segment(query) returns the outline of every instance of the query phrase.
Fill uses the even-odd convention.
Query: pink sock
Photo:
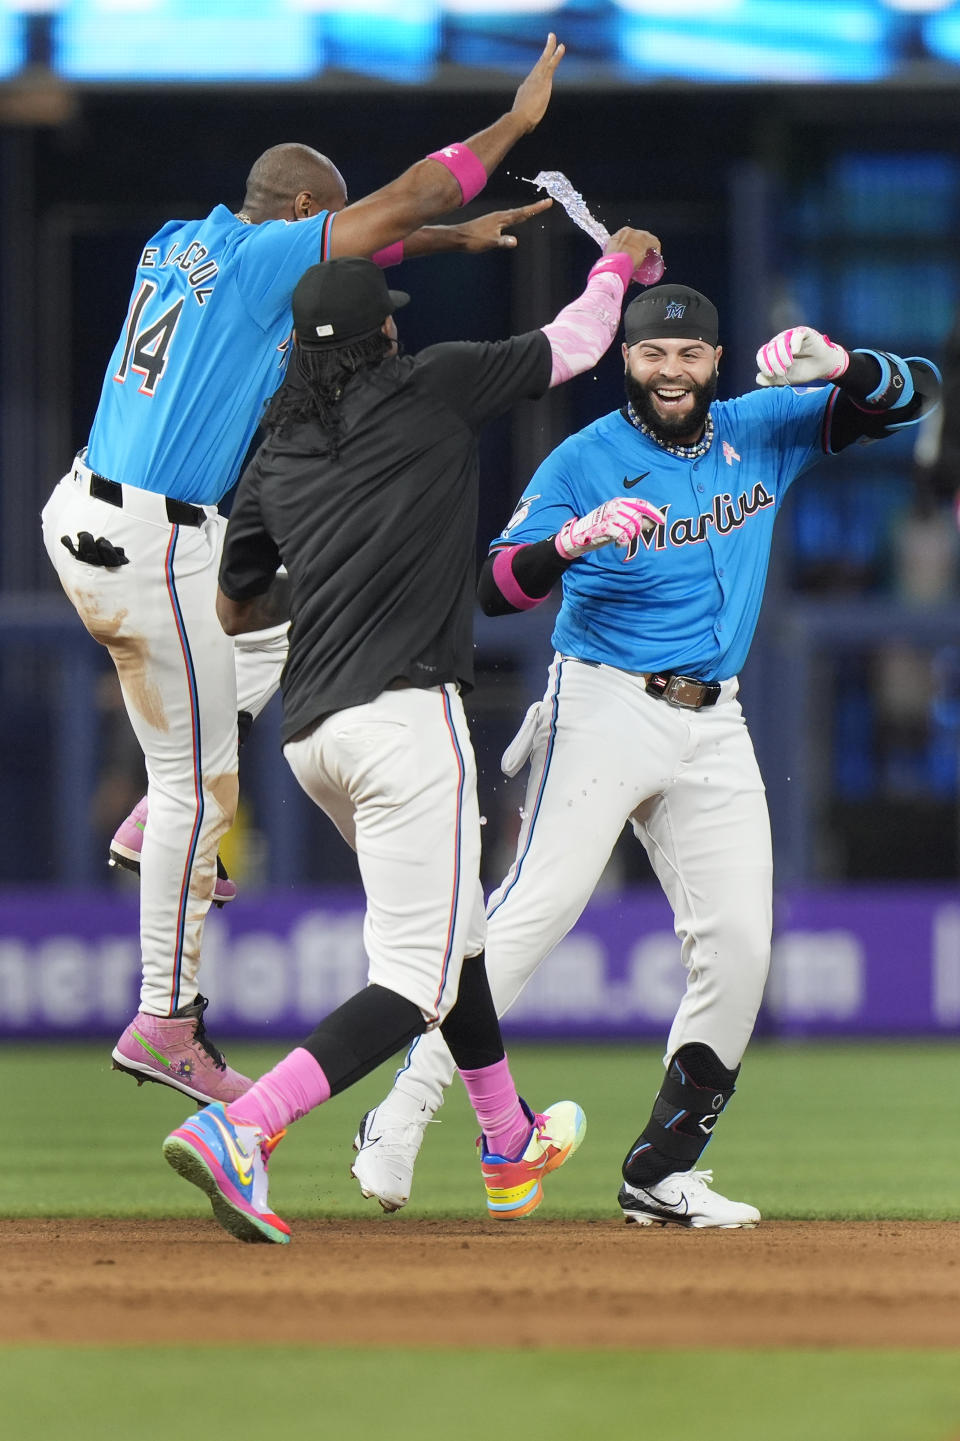
[[[531,1124],[520,1103],[506,1057],[493,1065],[475,1070],[461,1070],[460,1074],[486,1140],[488,1152],[510,1159],[518,1159],[528,1143],[531,1132]]]
[[[313,1055],[303,1048],[296,1048],[260,1079],[241,1097],[231,1103],[226,1111],[228,1118],[236,1124],[254,1125],[260,1127],[266,1136],[274,1135],[294,1120],[298,1119],[330,1098],[330,1087],[323,1070]]]

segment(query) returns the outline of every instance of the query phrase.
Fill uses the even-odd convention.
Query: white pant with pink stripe
[[[681,710],[647,694],[642,676],[556,656],[543,700],[529,714],[524,755],[529,756],[529,775],[515,862],[487,905],[486,968],[497,1013],[503,1017],[542,961],[579,920],[624,826],[630,822],[672,907],[678,940],[677,961],[686,971],[686,990],[667,1038],[665,1060],[687,1042],[709,1045],[729,1069],[738,1066],[754,1027],[769,965],[772,923],[772,854],[765,792],[733,680],[724,681],[717,705],[699,711]],[[395,1084],[435,1110],[454,1073],[453,1062],[440,1034],[417,1039]],[[625,948],[637,939],[626,933]]]
[[[444,1019],[455,1002],[463,958],[482,951],[485,928],[482,891],[479,878],[480,836],[475,760],[466,719],[455,685],[424,689],[387,689],[371,702],[335,712],[303,739],[286,743],[283,751],[301,787],[327,814],[356,853],[366,896],[364,942],[369,962],[368,979],[413,1001],[431,1025]]]
[[[117,670],[128,714],[145,757],[148,781],[149,815],[141,856],[140,933],[143,972],[141,1010],[165,1017],[197,994],[203,924],[213,896],[219,841],[233,822],[237,801],[237,709],[234,646],[218,623],[215,606],[218,569],[226,521],[211,507],[201,526],[173,525],[166,517],[164,497],[124,486],[122,509],[90,496],[88,467],[78,462],[56,488],[42,512],[44,543],[65,591],[90,634],[108,649]],[[76,543],[79,530],[122,547],[130,563],[111,570],[76,560],[60,541],[67,534]]]

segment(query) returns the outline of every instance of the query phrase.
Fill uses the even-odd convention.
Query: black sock
[[[478,1070],[494,1064],[503,1059],[505,1054],[499,1024],[489,988],[483,953],[464,959],[461,973],[457,1001],[439,1028],[459,1070]]]
[[[324,1019],[301,1045],[320,1063],[333,1094],[338,1094],[372,1071],[389,1057],[406,1048],[414,1038],[425,1031],[426,1025],[421,1011],[414,1003],[387,988],[373,984],[349,999]]]

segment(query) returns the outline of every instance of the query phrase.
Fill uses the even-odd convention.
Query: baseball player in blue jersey
[[[237,688],[233,646],[216,619],[215,598],[225,522],[216,505],[234,482],[266,401],[282,380],[291,328],[290,301],[297,280],[313,263],[336,255],[374,256],[389,264],[407,236],[405,255],[464,246],[462,231],[421,226],[474,197],[515,142],[535,127],[544,114],[563,49],[551,34],[538,62],[517,90],[512,109],[467,142],[437,150],[387,186],[347,207],[344,180],[328,159],[304,145],[281,145],[265,152],[253,166],[239,214],[220,204],[202,221],[170,221],[146,243],[139,259],[125,322],[108,365],[88,444],[54,491],[43,511],[44,544],[63,586],[89,632],[109,650],[117,670],[128,714],[145,756],[150,813],[142,844],[140,930],[143,975],[140,1009],[112,1052],[116,1064],[136,1077],[169,1084],[201,1102],[233,1099],[249,1086],[205,1036],[198,974],[203,923],[214,894],[218,843],[233,821],[237,799]],[[499,243],[496,219],[486,230],[488,243]]]
[[[576,923],[626,822],[632,826],[673,909],[687,986],[667,1039],[664,1075],[649,1118],[626,1155],[618,1201],[628,1221],[725,1228],[756,1225],[760,1212],[711,1189],[712,1172],[694,1169],[733,1090],[760,1004],[771,954],[772,858],[764,789],[737,694],[738,678],[758,620],[776,514],[792,481],[816,462],[861,438],[881,438],[919,421],[938,401],[940,377],[930,362],[868,350],[848,351],[804,325],[778,334],[758,353],[757,391],[717,404],[718,316],[709,299],[686,287],[664,284],[635,298],[625,313],[625,405],[566,440],[541,464],[491,551],[480,579],[480,603],[489,615],[532,609],[562,579],[563,599],[552,638],[556,649],[543,699],[531,707],[502,764],[510,776],[530,765],[515,863],[488,903],[487,968],[496,1009],[505,1013],[539,964]],[[396,1210],[408,1197],[418,1148],[452,1071],[441,1038],[435,1034],[417,1040],[385,1101],[363,1119],[354,1170],[365,1193]],[[642,496],[664,514],[653,533],[621,545],[616,513],[629,496]]]

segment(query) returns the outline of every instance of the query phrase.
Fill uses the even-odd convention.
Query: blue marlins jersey
[[[138,264],[126,320],[107,369],[85,459],[91,468],[107,478],[197,504],[216,504],[233,485],[266,403],[283,378],[292,326],[290,308],[293,289],[306,268],[328,256],[332,212],[294,222],[274,220],[255,225],[243,223],[226,207],[220,204],[203,220],[168,222],[145,246]]]
[[[711,406],[715,437],[707,454],[693,460],[672,455],[635,428],[621,412],[610,413],[563,442],[538,468],[507,526],[491,547],[536,542],[556,532],[570,517],[583,516],[616,495],[644,498],[663,511],[667,519],[653,534],[626,547],[611,544],[574,562],[563,575],[563,598],[552,639],[558,652],[635,671],[673,670],[707,680],[723,680],[739,673],[753,638],[765,585],[775,515],[792,480],[824,455],[823,432],[836,390],[829,385],[815,390],[763,389]]]

